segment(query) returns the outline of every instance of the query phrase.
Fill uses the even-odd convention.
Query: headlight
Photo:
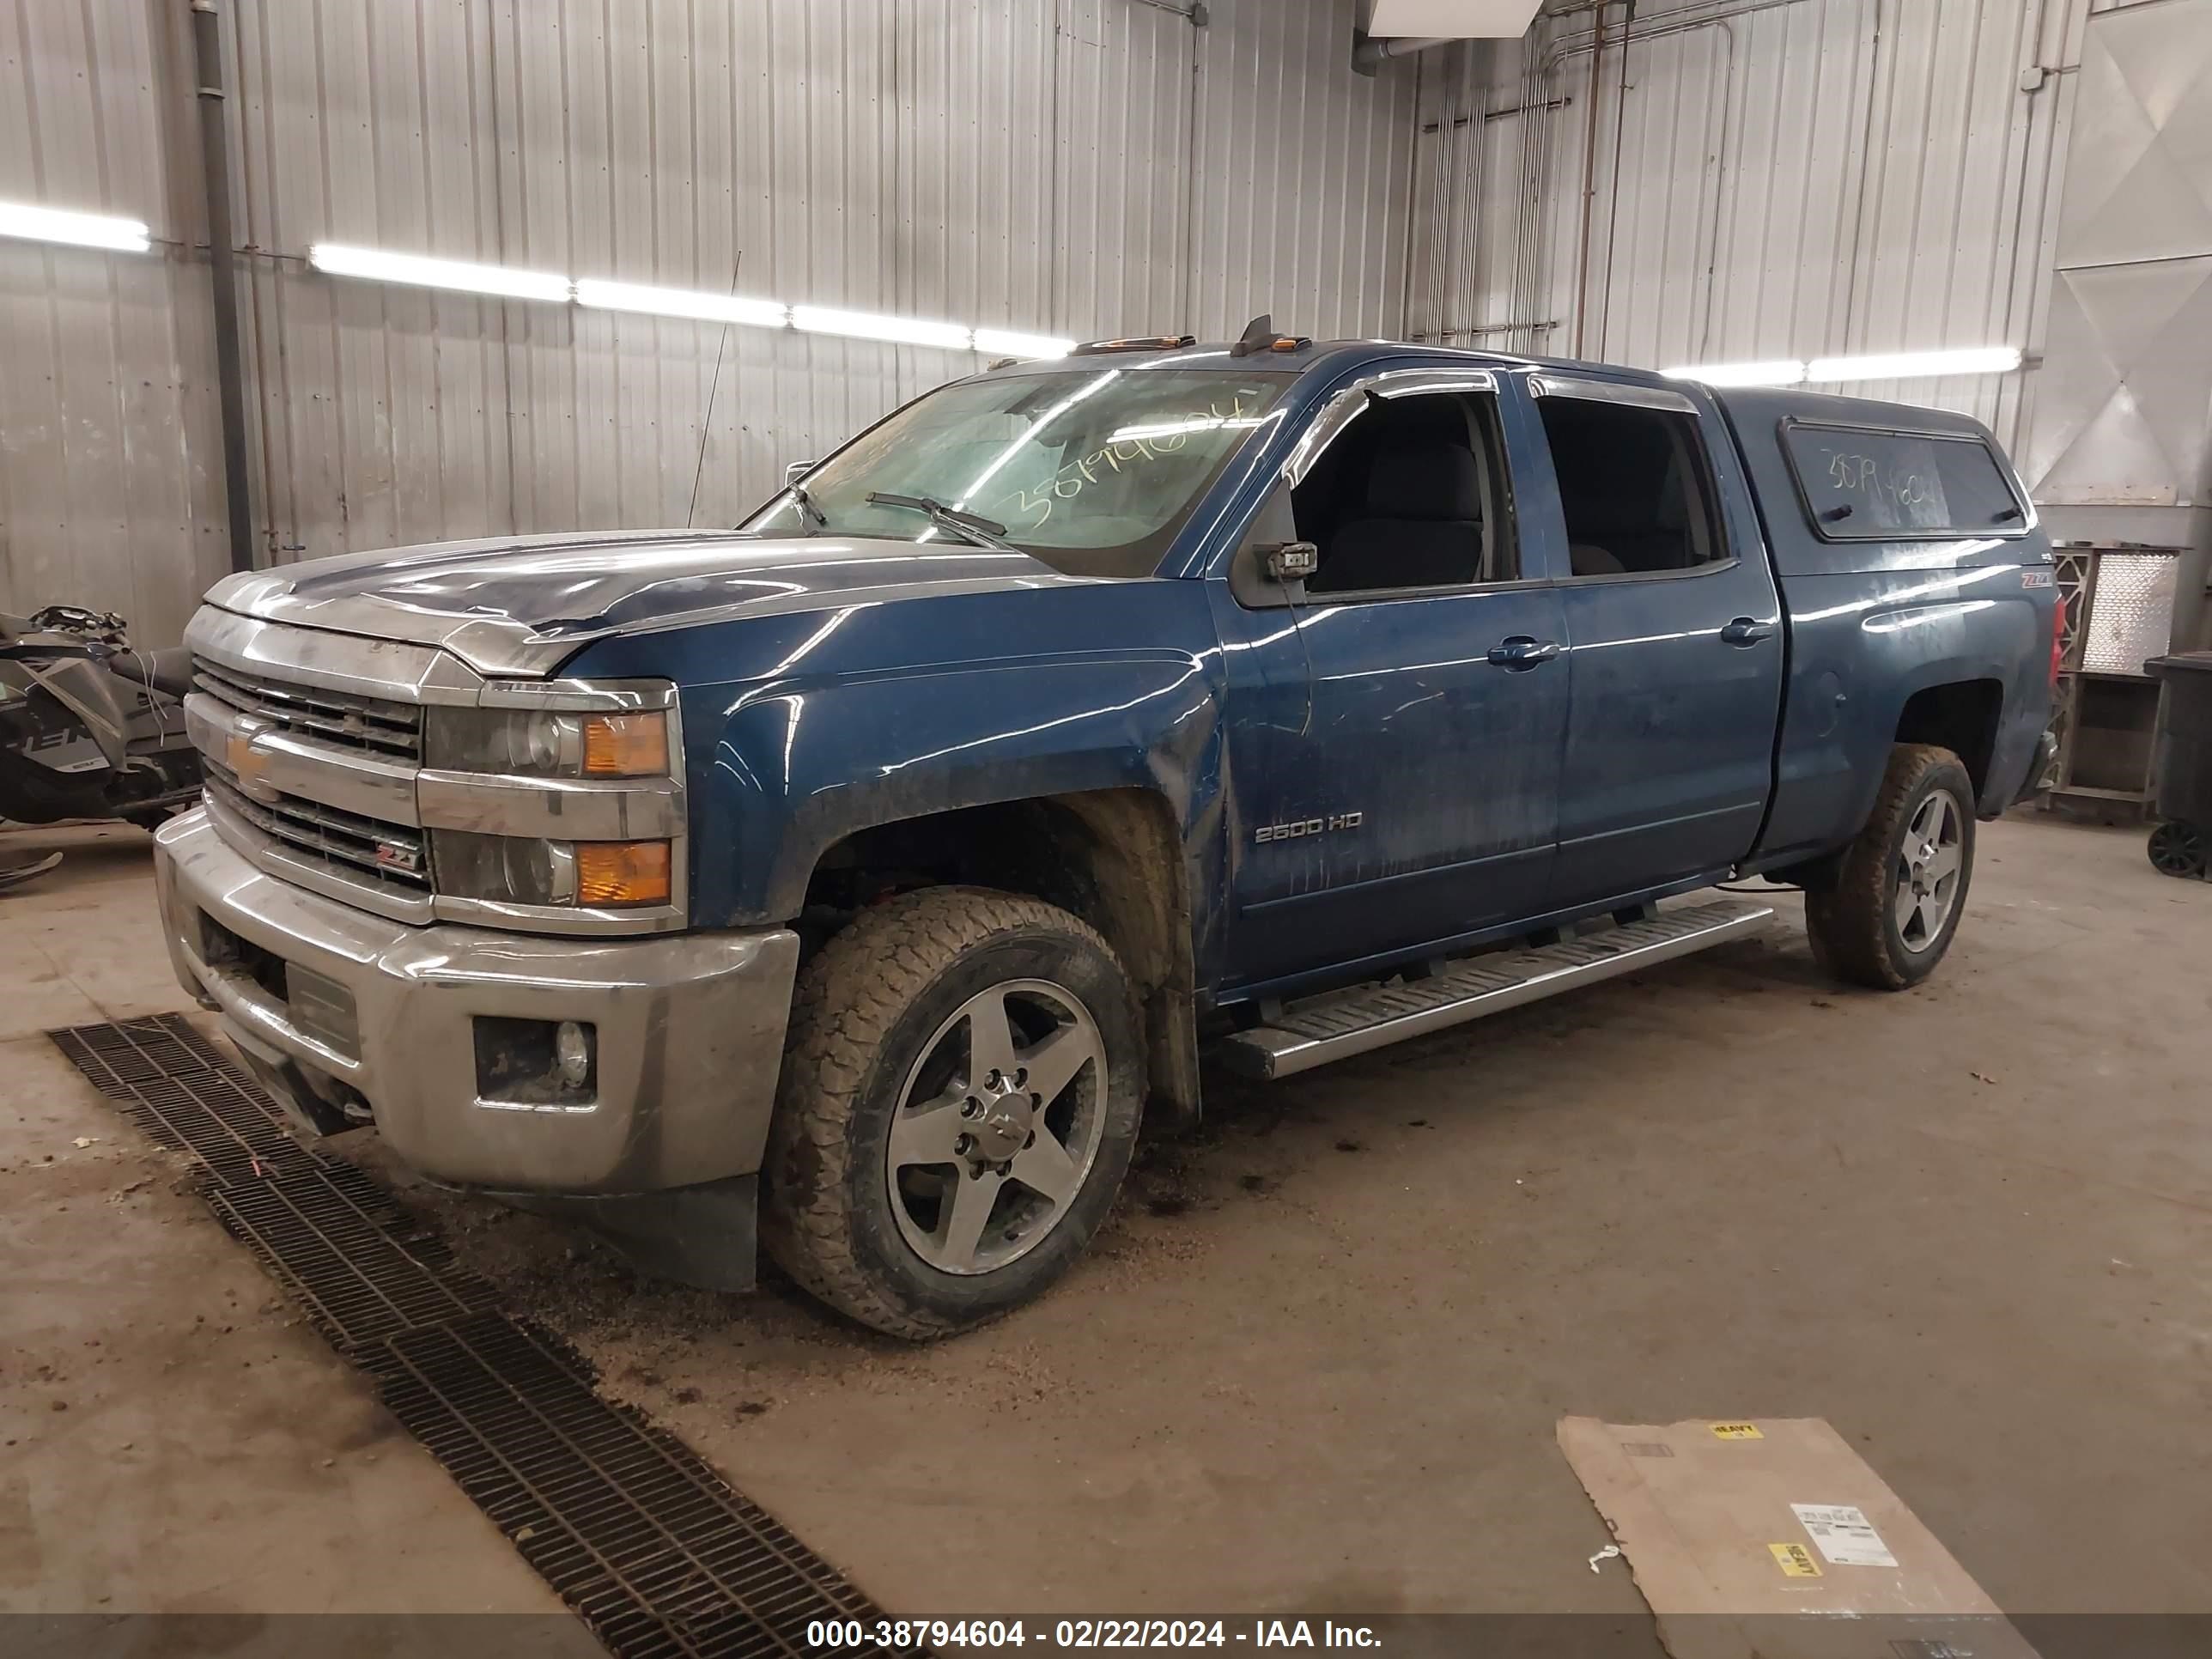
[[[437,829],[433,833],[433,853],[439,890],[453,896],[513,904],[616,908],[664,905],[672,902],[672,848],[668,841],[572,842]]]
[[[659,710],[601,713],[441,707],[431,709],[425,736],[425,765],[453,771],[574,778],[617,778],[666,775],[670,767],[670,750],[666,713]]]

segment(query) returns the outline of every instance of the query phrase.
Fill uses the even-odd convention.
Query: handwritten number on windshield
[[[1028,515],[1023,528],[1034,531],[1051,520],[1057,503],[1076,500],[1107,476],[1121,476],[1124,468],[1157,462],[1186,449],[1194,431],[1217,430],[1249,418],[1249,406],[1240,394],[1225,410],[1217,403],[1202,414],[1147,422],[1155,428],[1146,435],[1113,439],[1088,453],[1063,464],[1051,478],[1034,487],[1016,489],[998,503],[1010,519]]]

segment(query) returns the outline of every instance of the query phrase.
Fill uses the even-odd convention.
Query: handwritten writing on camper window
[[[1907,522],[1917,518],[1920,510],[1941,501],[1941,483],[1929,470],[1894,465],[1887,466],[1875,456],[1838,451],[1830,453],[1828,474],[1837,491],[1861,496],[1887,512],[1884,516]]]

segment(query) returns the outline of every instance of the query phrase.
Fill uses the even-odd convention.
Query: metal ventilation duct
[[[1372,15],[1365,32],[1371,36],[1412,36],[1445,39],[1485,38],[1517,39],[1525,33],[1538,9],[1540,0],[1373,0]]]
[[[2191,645],[2212,547],[2212,0],[2154,0],[2088,18],[2067,168],[2044,364],[2024,471],[2057,538],[2189,548],[2176,607],[2175,642]]]

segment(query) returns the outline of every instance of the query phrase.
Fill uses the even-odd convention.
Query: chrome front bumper
[[[779,1071],[799,948],[787,928],[622,939],[556,938],[447,924],[416,927],[370,914],[268,875],[222,840],[203,808],[171,821],[156,837],[156,875],[166,939],[185,989],[222,1011],[233,1039],[303,1121],[330,1115],[331,1098],[358,1094],[392,1151],[411,1168],[440,1182],[520,1194],[640,1194],[713,1182],[758,1170]],[[484,1100],[477,1092],[477,1018],[591,1022],[597,1030],[596,1089],[588,1103],[548,1105]],[[353,1000],[354,1044],[303,1029],[291,1005],[244,966],[210,957],[203,917],[259,950],[342,988]]]

